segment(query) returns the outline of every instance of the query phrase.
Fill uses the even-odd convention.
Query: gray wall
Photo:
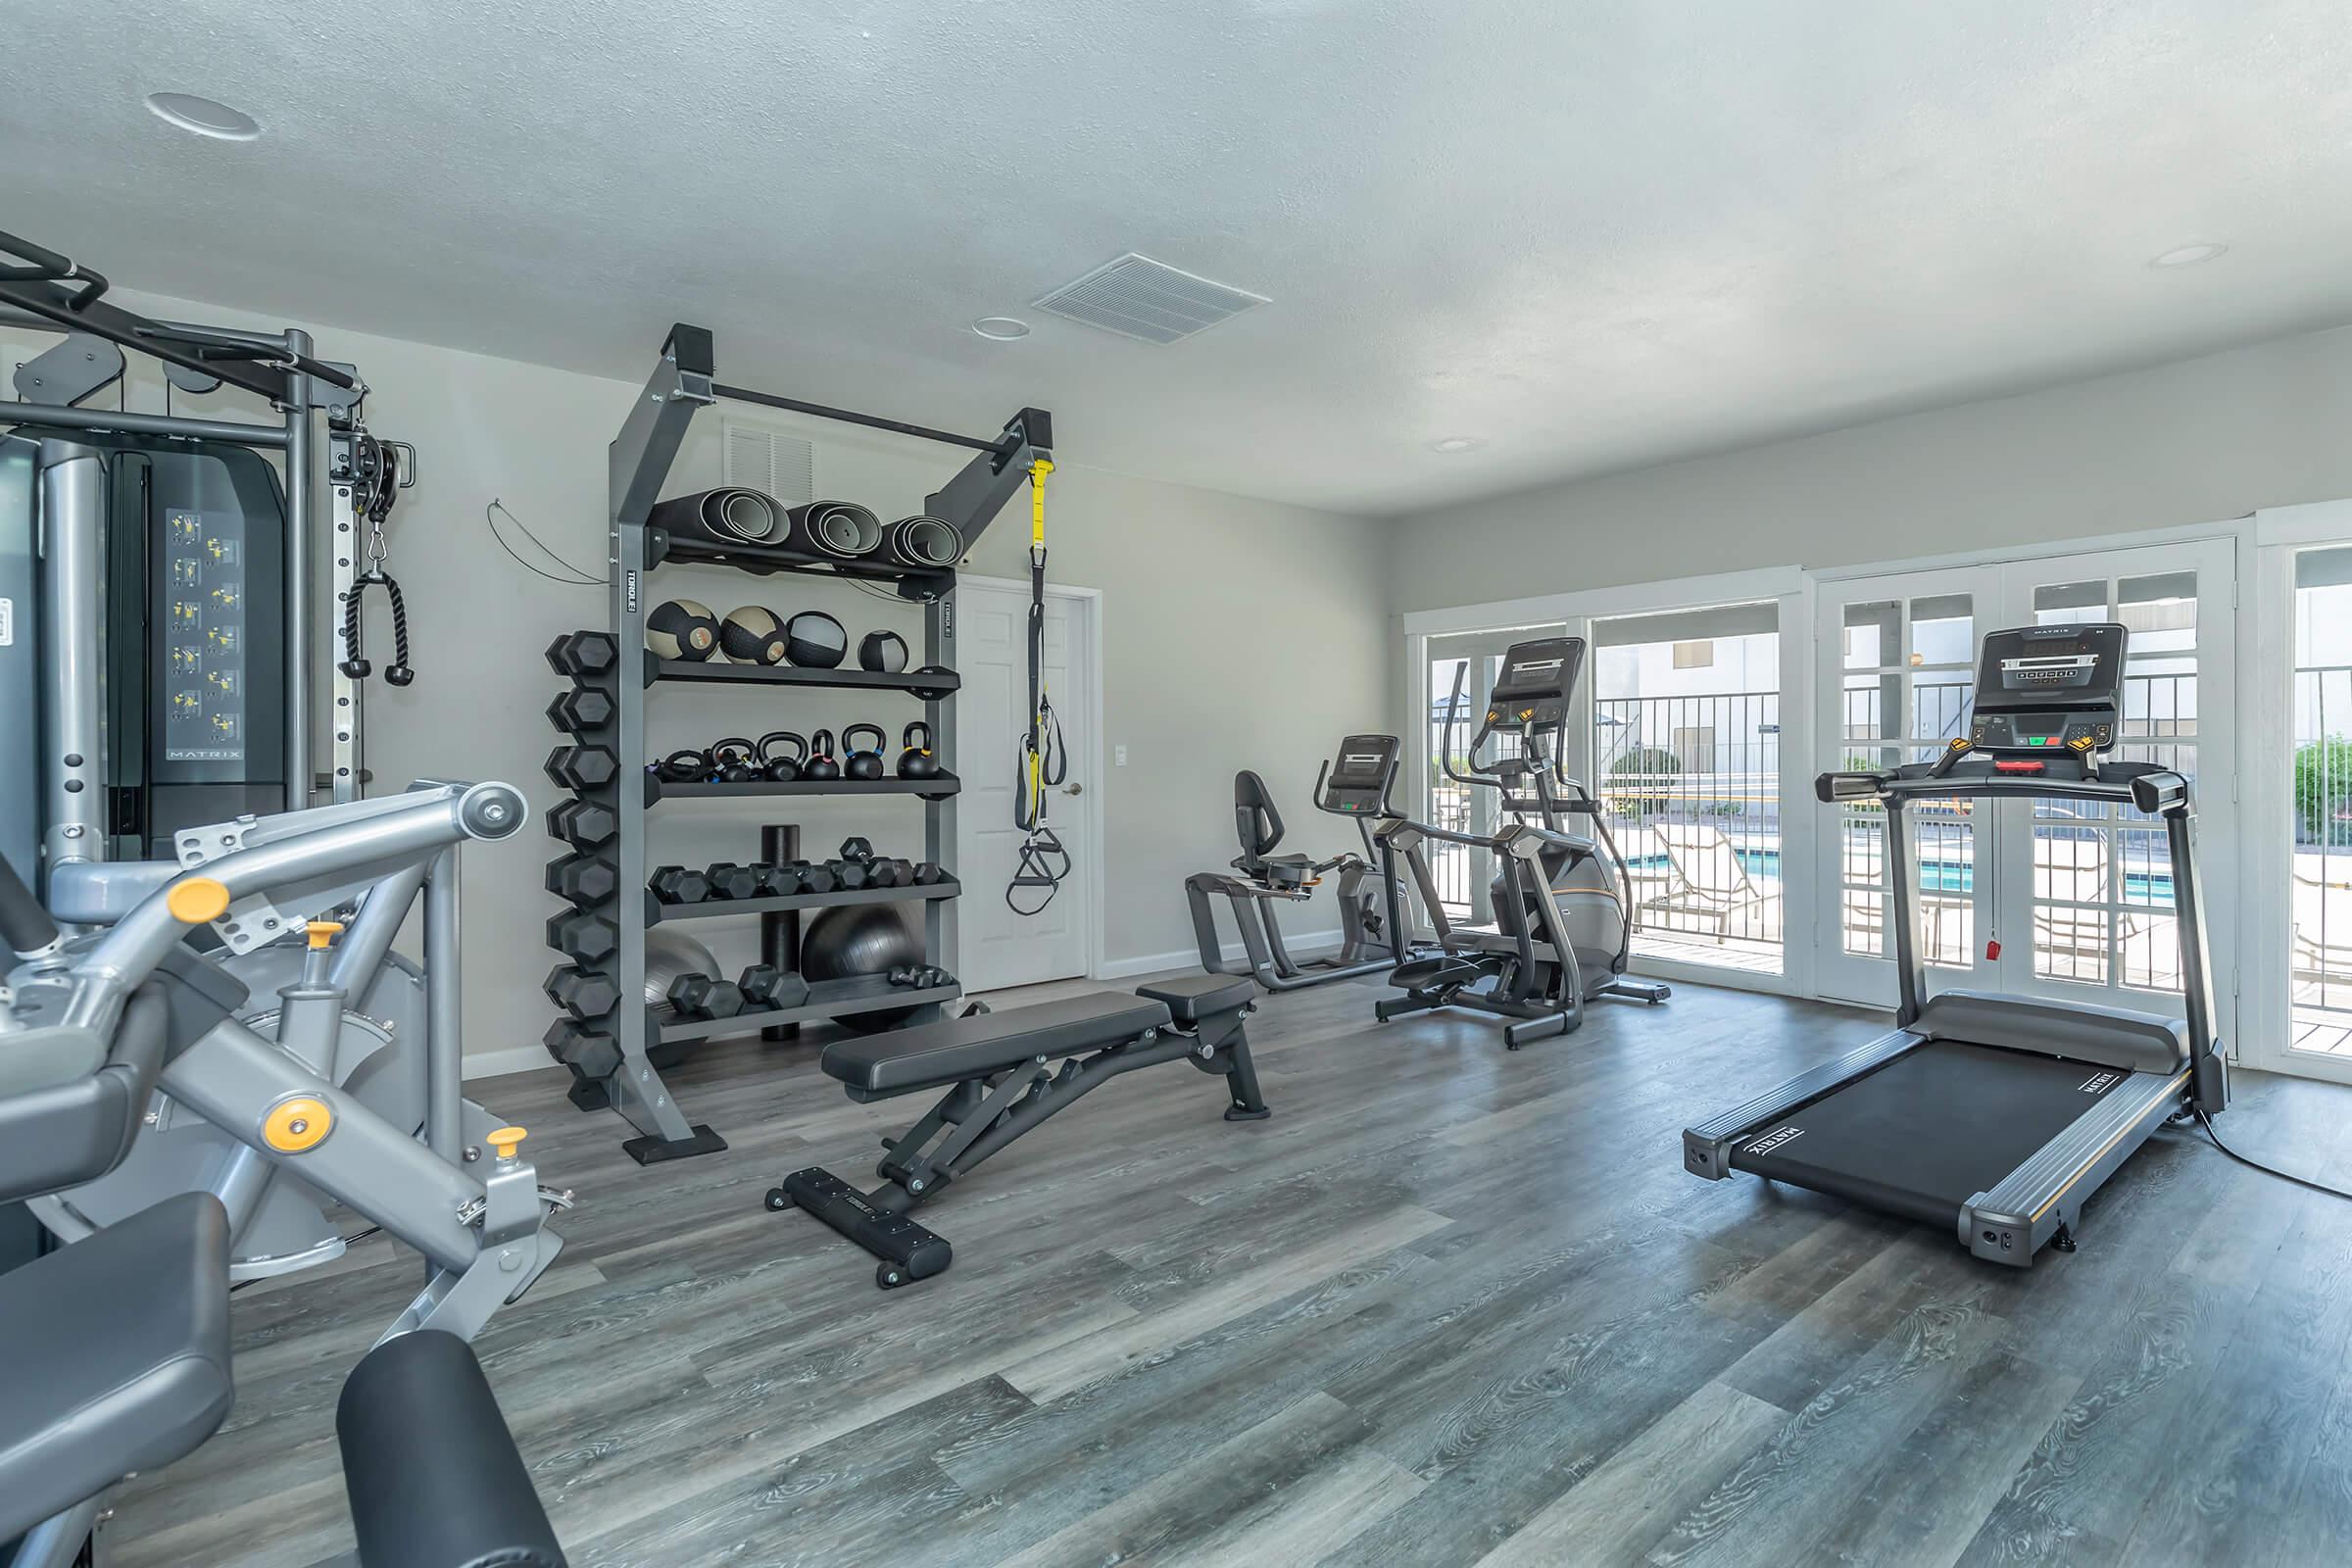
[[[1105,748],[1127,745],[1130,765],[1103,773],[1106,962],[1189,953],[1182,877],[1233,857],[1230,775],[1243,765],[1261,769],[1289,802],[1302,848],[1344,847],[1347,828],[1303,808],[1318,760],[1339,734],[1374,726],[1394,703],[1385,627],[1382,531],[1373,522],[1085,468],[1086,409],[1055,410],[1064,462],[1049,486],[1054,580],[1103,591]],[[394,514],[391,568],[408,593],[418,677],[408,691],[369,688],[370,764],[384,790],[420,775],[501,777],[520,785],[540,813],[562,797],[540,766],[556,736],[540,712],[559,685],[540,651],[560,630],[603,623],[604,590],[557,586],[517,566],[491,542],[482,514],[494,495],[567,559],[603,570],[607,447],[660,344],[652,326],[638,381],[604,379],[331,328],[316,328],[321,356],[358,362],[371,387],[370,423],[420,448],[421,481]],[[532,1050],[551,1013],[538,985],[551,961],[541,924],[559,906],[540,887],[551,844],[536,823],[515,841],[469,851],[466,870],[467,1054]],[[759,421],[815,438],[819,491],[864,501],[888,515],[912,510],[958,463],[947,450],[893,437],[841,437],[841,427],[761,416]],[[656,579],[661,596],[830,609],[855,629],[891,623],[917,632],[917,614],[825,582],[679,569]],[[756,856],[756,824],[775,813],[726,806],[661,819],[654,845],[662,857],[691,861]],[[761,722],[738,694],[693,689],[661,704],[654,739],[680,745],[804,717],[806,707]],[[912,831],[904,811],[827,804],[801,813],[818,844],[860,830],[887,848]],[[972,563],[985,575],[1025,575],[1026,498],[1006,510]],[[672,481],[678,492],[717,482],[719,416],[707,410]],[[260,326],[279,324],[182,301],[150,301],[158,315]],[[133,409],[163,409],[161,377],[141,372],[127,392]],[[50,340],[0,333],[0,354],[12,365]],[[749,957],[749,932],[713,942],[723,960]],[[204,412],[235,417],[238,399],[202,399]],[[774,389],[822,399],[822,386]],[[861,716],[855,707],[811,722]]]
[[[1774,565],[1833,566],[2217,520],[2266,507],[2352,496],[2352,329],[2336,329],[2007,399],[1980,402],[1776,444],[1395,518],[1390,535],[1389,606],[1396,612]]]

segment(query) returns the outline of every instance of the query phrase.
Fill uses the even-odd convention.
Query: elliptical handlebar
[[[1467,775],[1454,766],[1452,752],[1464,681],[1469,662],[1465,659],[1458,664],[1447,706],[1440,752],[1441,765],[1448,777],[1466,785],[1476,785],[1499,790],[1505,787],[1498,777],[1490,775],[1477,767],[1475,757],[1465,757],[1471,772]]]

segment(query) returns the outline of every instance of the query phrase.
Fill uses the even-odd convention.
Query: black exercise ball
[[[774,665],[785,662],[786,645],[782,622],[772,611],[760,606],[741,606],[728,614],[720,629],[720,645],[727,658],[737,663]]]
[[[784,624],[787,661],[795,666],[830,668],[842,665],[848,650],[846,630],[836,618],[821,611],[805,611],[792,615]]]
[[[865,634],[858,647],[858,661],[861,668],[870,671],[892,673],[902,672],[906,668],[909,656],[908,647],[905,639],[895,631],[877,630]]]
[[[698,602],[680,599],[660,603],[647,616],[647,646],[659,659],[700,662],[709,660],[719,644],[719,623],[710,609]]]
[[[887,905],[838,906],[820,912],[809,921],[802,941],[799,971],[812,985],[826,981],[885,975],[892,969],[925,962],[924,943],[897,906]],[[861,1033],[895,1028],[926,1004],[848,1014],[836,1021]]]

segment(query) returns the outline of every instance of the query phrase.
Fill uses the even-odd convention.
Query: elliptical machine
[[[1556,753],[1587,646],[1581,638],[1560,637],[1518,643],[1507,649],[1482,723],[1464,755],[1466,769],[1455,766],[1455,726],[1466,670],[1457,670],[1441,746],[1442,766],[1458,783],[1496,791],[1505,820],[1492,837],[1469,834],[1391,815],[1372,833],[1388,870],[1403,856],[1444,954],[1403,963],[1389,978],[1406,994],[1375,1004],[1379,1020],[1454,1005],[1514,1018],[1502,1030],[1509,1049],[1582,1027],[1585,1004],[1605,998],[1659,1004],[1672,994],[1665,984],[1626,978],[1632,926],[1630,875],[1595,800],[1582,783],[1559,774]],[[1490,850],[1500,867],[1490,887],[1494,926],[1457,929],[1446,915],[1422,847],[1429,839]],[[1515,739],[1517,752],[1482,764],[1478,755],[1491,737]],[[1590,823],[1590,834],[1570,831],[1563,824],[1580,816]],[[1390,876],[1393,925],[1399,915],[1394,875]]]
[[[1420,946],[1397,920],[1391,866],[1373,869],[1379,858],[1368,825],[1395,813],[1388,800],[1400,756],[1400,742],[1391,735],[1348,735],[1336,757],[1320,764],[1313,799],[1318,810],[1351,819],[1362,843],[1362,853],[1347,852],[1320,861],[1304,855],[1275,855],[1286,827],[1260,775],[1248,769],[1234,775],[1235,819],[1242,855],[1230,863],[1236,873],[1200,872],[1187,879],[1186,888],[1202,968],[1210,974],[1250,974],[1270,991],[1283,992],[1379,972],[1413,955]],[[1340,951],[1323,958],[1299,961],[1289,951],[1274,913],[1277,902],[1304,903],[1328,873],[1337,870],[1342,938]],[[1210,900],[1217,893],[1227,898],[1246,952],[1246,970],[1225,961]]]

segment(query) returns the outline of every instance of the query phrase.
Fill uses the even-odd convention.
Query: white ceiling
[[[986,433],[1024,401],[1054,408],[1067,460],[1345,510],[1391,513],[2110,370],[2352,318],[2352,33],[2342,0],[1875,4],[1852,0],[17,0],[0,11],[0,225],[85,257],[125,284],[636,379],[676,318],[716,328],[722,378]],[[1131,248],[1274,301],[1173,348],[1136,343],[1028,310],[1033,298]],[[259,142],[209,142],[167,127],[140,106],[159,88],[213,95],[263,121]],[[2205,239],[2231,245],[2221,262],[2171,272],[2143,266],[2156,253]],[[970,319],[1023,315],[1036,333],[1009,346],[972,336]],[[1446,457],[1427,444],[1460,434],[1486,445]]]

